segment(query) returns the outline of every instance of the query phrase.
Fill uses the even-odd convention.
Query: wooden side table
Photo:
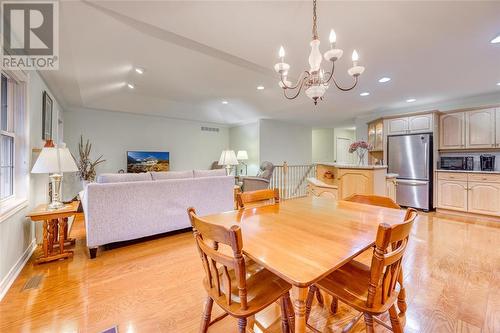
[[[68,228],[67,224],[68,218],[75,215],[79,206],[78,200],[65,205],[63,208],[55,210],[48,210],[48,204],[43,204],[36,207],[31,213],[26,216],[35,222],[43,222],[43,255],[35,260],[36,265],[37,264],[72,257],[73,255],[73,251],[64,251],[64,245],[75,245],[75,239],[68,238]],[[58,247],[58,251],[54,253],[54,247]]]

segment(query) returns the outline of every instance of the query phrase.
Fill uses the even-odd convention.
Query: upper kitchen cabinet
[[[439,149],[461,149],[465,148],[465,112],[458,112],[456,113],[448,113],[440,115],[440,132]]]
[[[497,108],[495,113],[496,117],[495,125],[496,123],[496,133],[495,138],[496,136],[495,143],[497,148],[500,148],[500,108]]]
[[[433,132],[434,122],[434,113],[428,113],[424,114],[420,114],[407,117],[402,117],[386,119],[387,135],[409,134]]]
[[[370,164],[374,164],[378,163],[383,160],[384,140],[384,121],[380,118],[368,123],[368,143],[373,147],[369,152],[368,156],[368,160]]]
[[[420,115],[410,116],[408,121],[409,127],[409,132],[412,133],[418,133],[431,132],[433,131],[433,127],[434,121],[433,123],[434,115],[432,114],[422,114],[424,115]]]
[[[409,118],[407,117],[401,117],[403,118],[398,118],[386,119],[385,123],[387,130],[387,135],[390,135],[405,134],[408,132],[409,128]]]
[[[481,109],[483,110],[468,111],[466,114],[466,148],[476,149],[477,148],[494,148],[496,144],[495,141],[495,117],[496,119],[495,109]]]
[[[461,112],[445,113],[440,116],[440,142],[439,149],[477,149],[500,148],[500,115],[498,109],[490,108]]]

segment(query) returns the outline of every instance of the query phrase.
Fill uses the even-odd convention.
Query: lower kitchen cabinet
[[[396,178],[387,178],[386,181],[386,196],[390,198],[395,202],[396,202],[396,182]]]
[[[500,175],[496,174],[474,173],[460,173],[438,172],[437,183],[438,208],[485,215],[500,216]]]
[[[493,215],[500,216],[500,184],[488,183],[473,182],[469,182],[468,185],[469,190],[468,197],[468,212],[480,214]]]
[[[467,181],[442,180],[438,180],[438,207],[444,209],[454,210],[461,211],[467,211],[468,205],[468,185]]]

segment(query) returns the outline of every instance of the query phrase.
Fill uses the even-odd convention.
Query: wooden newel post
[[[282,197],[284,199],[288,199],[288,165],[286,161],[284,161],[283,164],[283,190]]]

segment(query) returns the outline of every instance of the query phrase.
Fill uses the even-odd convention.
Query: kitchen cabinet
[[[378,119],[369,123],[368,124],[368,143],[373,147],[371,151],[382,151],[383,149],[383,140],[384,126],[383,121],[382,119]]]
[[[483,182],[468,182],[468,212],[480,214],[500,216],[500,184],[491,183]]]
[[[438,179],[438,207],[445,209],[461,211],[467,211],[468,203],[468,197],[467,182],[465,181],[448,180],[444,179]]]
[[[401,118],[397,118],[387,119],[386,121],[387,135],[389,135],[407,134],[407,133],[409,129],[409,119],[408,117],[405,117]]]
[[[386,196],[390,198],[395,202],[396,202],[396,191],[397,187],[396,178],[387,178],[386,181]]]
[[[459,112],[455,113],[450,113],[444,114],[440,116],[440,132],[439,149],[461,149],[465,148],[465,112]]]
[[[437,172],[437,186],[438,208],[494,216],[500,216],[500,174],[452,172]]]
[[[434,116],[433,114],[423,114],[421,115],[410,116],[408,121],[409,125],[409,132],[412,133],[418,133],[433,132]]]
[[[470,111],[466,113],[466,148],[495,148],[495,120],[496,118],[495,109],[484,109],[480,110]]]
[[[499,148],[500,148],[500,108],[497,108],[495,111],[495,124],[496,130],[495,139],[496,147]]]
[[[422,133],[433,132],[434,122],[434,113],[425,113],[427,114],[422,114],[405,117],[391,118],[386,120],[387,130],[387,135],[410,134]]]

